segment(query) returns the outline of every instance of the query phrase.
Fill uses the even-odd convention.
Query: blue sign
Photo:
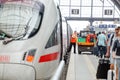
[[[99,28],[107,28],[107,25],[105,24],[101,24],[103,25],[99,25]]]
[[[103,24],[99,25],[99,28],[115,28],[116,25],[112,24],[106,25],[108,24]]]
[[[115,28],[116,25],[108,25],[108,28]]]

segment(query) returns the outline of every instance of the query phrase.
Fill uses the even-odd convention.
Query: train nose
[[[0,80],[35,80],[35,71],[33,67],[31,66],[26,65],[22,64],[0,64]]]

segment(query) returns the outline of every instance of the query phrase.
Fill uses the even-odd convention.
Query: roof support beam
[[[120,1],[118,0],[111,0],[118,8],[120,11]]]
[[[66,20],[72,20],[85,21],[117,21],[115,20],[119,21],[119,18],[101,18],[97,17],[95,18],[83,17],[65,17]]]

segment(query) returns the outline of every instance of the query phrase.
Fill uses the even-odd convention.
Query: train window
[[[0,4],[0,27],[1,25],[0,30],[0,35],[1,39],[3,38],[4,40],[3,35],[3,33],[8,36],[8,35],[12,38],[17,38],[19,37],[22,39],[27,39],[28,38],[34,35],[32,34],[33,32],[35,36],[35,32],[37,32],[37,31],[40,26],[40,24],[42,20],[42,14],[44,11],[44,5],[41,3],[36,1],[32,1],[32,2],[28,4],[29,3],[26,3],[18,1],[14,0],[16,1],[12,1],[10,0],[10,3],[9,0],[8,0],[5,2]],[[25,37],[27,38],[23,38],[23,37]],[[20,37],[23,36],[22,37],[22,38]]]
[[[80,31],[80,33],[79,37],[81,37],[86,38],[88,34],[95,34],[95,32],[93,31]]]
[[[39,30],[41,23],[42,19],[42,15],[41,17],[42,13],[41,15],[39,15],[37,20],[35,26],[30,33],[28,38],[29,38],[35,35]]]
[[[56,26],[49,39],[47,43],[45,48],[48,48],[58,44],[57,32],[58,24],[56,24]]]

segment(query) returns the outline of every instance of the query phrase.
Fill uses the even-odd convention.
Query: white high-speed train
[[[62,28],[62,21],[59,8],[54,2],[53,0],[0,0],[0,80],[40,80],[49,79],[54,73],[58,66],[59,62],[63,59],[66,52],[65,52],[69,44],[68,42],[71,28],[66,25],[66,29]],[[63,36],[64,31],[67,32]],[[62,39],[65,38],[66,40]]]

